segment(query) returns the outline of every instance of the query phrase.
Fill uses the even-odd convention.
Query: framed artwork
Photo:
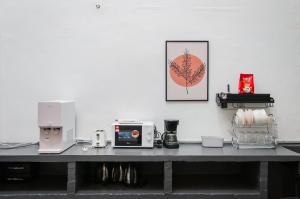
[[[166,101],[208,101],[208,91],[209,57],[209,41],[166,41]]]

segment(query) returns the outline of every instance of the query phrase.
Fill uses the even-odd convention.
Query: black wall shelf
[[[271,96],[270,98],[270,94],[243,94],[223,93],[217,93],[216,95],[216,99],[217,105],[221,107],[222,108],[228,108],[228,104],[231,104],[233,108],[237,108],[245,106],[245,104],[262,104],[262,107],[272,107],[275,101]]]

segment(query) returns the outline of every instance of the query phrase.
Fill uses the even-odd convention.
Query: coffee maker
[[[162,135],[163,143],[164,147],[171,149],[174,149],[179,148],[179,144],[177,138],[177,125],[179,124],[179,120],[164,120],[164,134]]]

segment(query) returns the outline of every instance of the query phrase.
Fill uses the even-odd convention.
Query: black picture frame
[[[165,43],[165,101],[169,102],[172,101],[201,101],[205,102],[209,101],[209,41],[207,40],[166,40]],[[183,42],[190,43],[195,42],[206,43],[207,45],[207,51],[206,70],[206,85],[207,83],[206,89],[207,87],[206,96],[207,96],[206,99],[168,99],[168,78],[167,80],[168,72],[168,43],[174,43],[172,42],[177,42],[181,43]]]

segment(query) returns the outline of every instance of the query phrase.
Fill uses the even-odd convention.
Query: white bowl
[[[263,109],[258,109],[253,111],[254,117],[254,123],[257,125],[266,125],[268,122],[268,116],[265,110]]]

